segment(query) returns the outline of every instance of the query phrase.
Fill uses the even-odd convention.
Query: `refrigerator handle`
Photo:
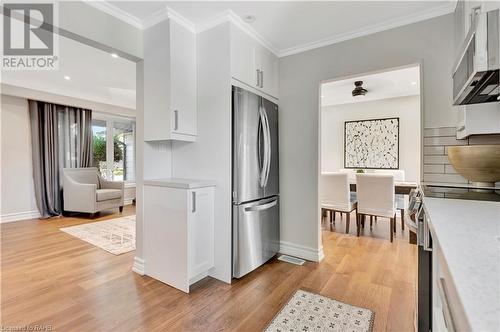
[[[261,187],[264,188],[266,184],[266,178],[268,163],[268,159],[269,155],[268,150],[268,143],[269,139],[268,134],[267,125],[264,108],[261,105],[259,108],[259,113],[261,121],[263,127],[264,149],[264,157],[262,169],[261,169],[259,182]]]
[[[268,209],[277,205],[277,199],[265,204],[253,206],[247,207],[245,209],[246,212],[253,211],[260,211]]]
[[[267,145],[265,151],[267,154],[267,161],[265,179],[264,186],[267,186],[270,171],[271,161],[272,152],[271,149],[271,136],[269,122],[266,110],[263,106],[263,112],[265,119],[265,129],[267,133]]]

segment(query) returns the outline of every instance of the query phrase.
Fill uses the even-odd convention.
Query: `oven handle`
[[[428,223],[428,216],[426,215],[424,215],[423,222],[423,249],[426,251],[432,252],[432,247],[430,231]]]

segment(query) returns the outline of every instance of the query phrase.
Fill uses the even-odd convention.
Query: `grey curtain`
[[[62,168],[87,167],[91,166],[92,158],[92,143],[91,110],[60,105],[37,101],[29,100],[29,109],[31,130],[33,173],[36,202],[42,218],[60,215],[63,211],[62,192]]]

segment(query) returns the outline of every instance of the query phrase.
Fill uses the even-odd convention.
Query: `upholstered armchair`
[[[97,168],[93,167],[87,168],[63,168],[63,189],[64,211],[89,213],[93,214],[103,210],[117,208],[122,212],[124,203],[124,183],[120,181],[107,181],[100,176]]]

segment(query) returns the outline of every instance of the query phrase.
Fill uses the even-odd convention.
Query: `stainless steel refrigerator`
[[[232,226],[233,230],[233,277],[240,278],[258,267],[274,256],[279,251],[279,189],[278,136],[278,106],[270,101],[255,94],[238,87],[232,86],[233,133],[232,141],[233,147],[233,180],[232,184],[233,204]]]

